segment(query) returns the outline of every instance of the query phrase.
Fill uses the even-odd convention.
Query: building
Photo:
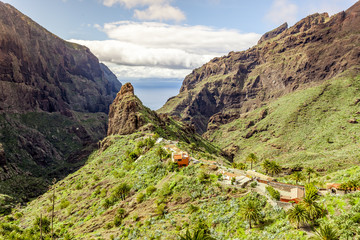
[[[185,167],[189,165],[189,154],[186,152],[173,152],[172,155],[172,161],[177,163],[179,167],[184,167],[185,165]]]

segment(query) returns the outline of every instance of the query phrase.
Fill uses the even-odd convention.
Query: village
[[[196,159],[190,156],[189,152],[183,151],[176,146],[178,142],[165,140],[161,138],[156,143],[165,142],[164,150],[171,152],[171,161],[178,164],[178,167],[186,167],[192,164],[202,164],[206,165],[211,169],[215,171],[222,176],[220,183],[226,186],[237,188],[244,188],[250,184],[255,183],[250,191],[254,191],[268,198],[271,204],[271,205],[281,207],[285,209],[289,209],[295,204],[299,203],[305,196],[305,186],[278,182],[274,177],[271,177],[253,170],[241,170],[234,168],[222,166],[219,162],[202,159]],[[318,195],[334,194],[335,195],[343,195],[347,192],[341,188],[341,184],[335,183],[327,183],[325,188],[318,188]],[[280,198],[277,200],[272,199],[267,193],[267,187],[271,187],[280,193]]]

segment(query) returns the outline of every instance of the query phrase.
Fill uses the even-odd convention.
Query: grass
[[[207,134],[208,139],[224,148],[233,145],[238,145],[241,149],[234,161],[243,161],[248,154],[254,151],[262,159],[268,158],[276,160],[283,165],[288,166],[299,164],[306,166],[314,166],[318,169],[324,169],[328,171],[334,171],[347,168],[359,162],[360,156],[360,137],[357,133],[359,125],[348,123],[349,119],[360,118],[360,104],[354,105],[360,85],[360,76],[353,76],[349,73],[343,76],[324,83],[318,86],[295,92],[268,103],[263,107],[244,115],[239,119],[221,127],[217,130]],[[260,112],[267,108],[269,113],[264,119],[260,119]],[[243,136],[255,129],[257,131],[248,139]],[[256,123],[251,127],[247,127],[250,121]]]

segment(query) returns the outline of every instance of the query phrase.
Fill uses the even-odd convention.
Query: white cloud
[[[177,8],[174,7],[169,5],[152,5],[147,8],[148,9],[142,10],[135,10],[134,13],[134,17],[140,20],[158,20],[163,21],[170,20],[174,20],[178,22],[185,20],[186,18],[183,12]]]
[[[141,7],[148,7],[145,9],[134,9],[134,17],[140,20],[158,20],[163,21],[174,20],[178,22],[186,19],[185,14],[178,8],[170,5],[171,0],[102,0],[102,3],[106,6],[110,7],[116,4],[122,5],[129,9]]]
[[[193,71],[190,69],[176,69],[156,67],[140,66],[132,66],[120,65],[110,62],[104,62],[113,72],[113,73],[119,77],[119,79],[124,79],[125,81],[133,79],[143,79],[154,78],[175,79],[182,79]]]
[[[110,7],[116,4],[120,4],[123,5],[128,8],[133,8],[139,6],[146,6],[163,4],[169,2],[169,0],[102,0],[103,4],[106,6]]]
[[[193,69],[202,65],[215,57],[224,55],[231,51],[243,50],[253,46],[261,36],[255,33],[249,33],[243,34],[234,30],[220,29],[216,29],[204,26],[195,26],[171,25],[162,23],[148,22],[138,23],[140,22],[121,21],[123,22],[110,23],[106,24],[100,29],[108,35],[110,40],[99,41],[77,40],[69,40],[86,46],[101,60],[108,63],[112,63],[111,68],[120,77],[132,77],[183,78]]]
[[[169,78],[183,78],[193,69],[199,67],[210,60],[215,57],[224,55],[231,51],[235,51],[247,49],[255,44],[261,35],[254,33],[250,33],[242,34],[235,30],[221,29],[216,29],[204,26],[169,25],[164,23],[146,22],[141,23],[137,22],[123,21],[122,22],[110,23],[104,25],[104,27],[96,26],[107,34],[110,40],[99,41],[77,40],[69,40],[86,46],[103,62],[112,63],[110,67],[116,73],[119,78],[128,77],[137,77],[142,78],[146,77]]]
[[[298,6],[290,1],[288,0],[274,0],[274,1],[268,13],[265,17],[268,20],[276,24],[281,24],[287,21],[290,25],[295,23],[297,19],[298,10]]]

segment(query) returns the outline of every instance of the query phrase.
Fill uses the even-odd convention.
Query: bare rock
[[[283,24],[277,28],[264,34],[260,39],[258,42],[258,44],[260,44],[275,37],[283,32],[288,29],[288,25],[289,24],[285,23]]]
[[[349,119],[348,122],[352,124],[356,124],[359,122],[355,119]]]

